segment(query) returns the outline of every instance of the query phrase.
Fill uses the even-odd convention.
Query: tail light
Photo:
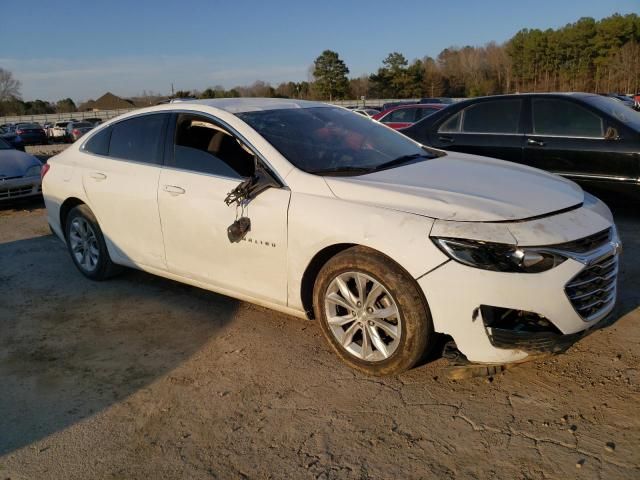
[[[80,131],[77,129],[73,129],[72,133],[75,135],[80,135]]]
[[[46,163],[42,166],[41,171],[41,180],[43,179],[46,174],[50,169],[50,164],[48,163]]]

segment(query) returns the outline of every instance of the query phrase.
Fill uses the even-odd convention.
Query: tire
[[[98,223],[94,215],[87,205],[82,204],[73,208],[67,216],[65,223],[65,237],[68,250],[71,257],[78,270],[86,277],[92,280],[100,281],[111,277],[121,272],[122,268],[112,262],[102,233]],[[82,236],[84,231],[86,235]]]
[[[385,255],[365,247],[358,246],[347,249],[332,258],[324,265],[319,273],[314,286],[313,301],[315,317],[319,320],[323,334],[333,349],[342,360],[353,368],[369,375],[379,376],[399,374],[411,368],[429,353],[435,341],[432,321],[428,305],[417,283],[407,272]],[[355,303],[355,308],[348,310]],[[346,284],[348,291],[343,290]]]

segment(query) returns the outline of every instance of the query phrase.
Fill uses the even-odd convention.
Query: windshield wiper
[[[309,172],[309,173],[321,175],[333,176],[350,175],[354,175],[370,173],[376,169],[372,167],[370,167],[342,166],[344,167],[339,167],[327,169],[314,170]]]
[[[401,165],[420,158],[429,159],[435,158],[433,155],[419,153],[414,154],[401,156],[387,162],[385,162],[375,167],[374,171],[378,171],[390,168]]]

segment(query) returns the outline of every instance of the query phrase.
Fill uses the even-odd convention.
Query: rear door
[[[519,98],[505,98],[501,99],[485,100],[472,104],[452,115],[439,125],[436,133],[431,135],[433,146],[444,149],[496,158],[516,162],[522,162],[524,138],[522,126],[523,100]]]
[[[86,154],[82,160],[83,184],[89,200],[89,205],[96,217],[106,239],[121,261],[127,264],[165,269],[164,248],[157,201],[157,192],[163,148],[163,139],[169,115],[162,113],[137,116],[117,123],[91,137],[81,148]]]
[[[625,127],[614,122],[600,111],[578,100],[553,97],[532,97],[531,102],[531,125],[527,135],[524,158],[525,163],[531,166],[547,170],[579,181],[618,181],[629,176],[638,176],[637,168],[630,169],[631,164],[637,164],[637,155],[629,147],[629,135],[622,132]],[[610,127],[615,128],[622,134],[620,138],[605,139],[605,134]]]

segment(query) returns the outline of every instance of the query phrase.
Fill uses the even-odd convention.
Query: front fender
[[[446,262],[448,258],[429,240],[429,233],[433,224],[433,219],[417,215],[369,205],[355,203],[325,196],[306,193],[292,193],[289,211],[288,299],[290,307],[303,309],[300,291],[302,277],[307,267],[318,252],[330,246],[338,244],[354,244],[368,247],[387,255],[405,269],[413,278],[417,278]]]

